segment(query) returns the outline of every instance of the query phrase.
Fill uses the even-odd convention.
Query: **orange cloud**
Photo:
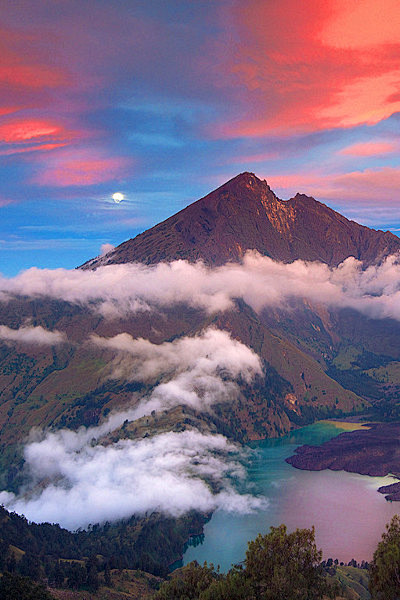
[[[363,77],[358,80],[343,85],[342,89],[333,96],[330,104],[318,110],[316,116],[326,122],[327,125],[348,127],[365,123],[374,124],[390,116],[394,113],[400,111],[400,99],[398,95],[400,84],[400,74],[397,70],[379,75]]]
[[[398,0],[335,0],[332,4],[333,12],[332,17],[325,25],[321,32],[320,37],[324,44],[336,47],[345,48],[364,48],[386,44],[398,44],[400,29],[400,5]]]
[[[284,134],[376,123],[400,110],[400,73],[398,66],[400,55],[400,6],[397,0],[328,0],[324,2],[312,0],[305,6],[297,0],[281,0],[277,2],[266,2],[262,0],[250,0],[238,4],[233,16],[235,31],[229,52],[224,48],[227,57],[225,66],[226,76],[220,73],[232,96],[241,106],[234,119],[220,124],[214,131],[221,137],[259,136],[275,133]]]

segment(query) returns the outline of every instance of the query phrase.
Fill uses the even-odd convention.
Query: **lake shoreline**
[[[346,431],[318,446],[304,445],[296,448],[295,453],[286,459],[287,463],[298,469],[310,471],[321,471],[327,469],[335,471],[343,471],[376,477],[392,476],[399,479],[400,475],[399,469],[400,459],[400,423],[366,423],[351,431]],[[380,493],[389,494],[388,500],[400,501],[400,484],[395,482],[389,486],[383,486],[379,489]]]
[[[200,564],[207,561],[221,566],[221,571],[227,571],[232,565],[244,560],[248,541],[256,538],[259,533],[266,534],[271,526],[287,525],[288,531],[315,526],[317,547],[322,549],[324,558],[335,557],[346,563],[354,557],[357,561],[370,560],[386,525],[397,511],[395,503],[385,501],[381,494],[376,494],[377,488],[392,483],[390,478],[372,477],[337,471],[308,472],[294,468],[284,460],[294,454],[296,448],[305,444],[318,446],[338,435],[343,429],[338,427],[339,421],[324,420],[292,431],[285,436],[275,439],[266,439],[249,445],[254,451],[252,460],[248,468],[248,483],[252,492],[265,497],[269,503],[264,508],[247,514],[232,513],[220,510],[213,513],[211,520],[204,527],[204,542],[196,547],[190,545],[184,554],[183,564],[196,559]]]

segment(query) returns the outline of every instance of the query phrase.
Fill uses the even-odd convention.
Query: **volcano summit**
[[[298,259],[323,262],[335,267],[348,257],[353,256],[368,265],[398,251],[400,247],[400,240],[390,232],[375,231],[351,221],[309,196],[299,194],[287,201],[279,200],[265,180],[258,179],[254,174],[246,172],[237,176],[206,196],[161,223],[132,239],[125,242],[104,257],[88,261],[82,268],[93,268],[101,265],[134,262],[149,264],[180,259],[192,261],[203,260],[207,265],[218,266],[230,261],[240,261],[247,250],[254,249],[262,255],[287,263]]]

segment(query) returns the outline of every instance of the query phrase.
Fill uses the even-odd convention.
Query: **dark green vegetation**
[[[12,573],[5,572],[0,579],[0,600],[53,600],[53,597],[41,583],[35,583],[31,578]]]
[[[371,564],[364,562],[360,565],[352,559],[347,566],[331,558],[321,562],[322,553],[316,547],[313,529],[299,529],[289,534],[285,526],[271,527],[270,533],[249,542],[244,563],[235,566],[225,575],[212,565],[192,563],[175,571],[165,581],[166,569],[163,570],[164,582],[141,571],[128,569],[135,564],[130,553],[128,537],[119,525],[110,535],[111,526],[73,534],[49,524],[37,525],[27,523],[25,519],[1,509],[0,540],[0,600],[49,600],[53,597],[42,583],[46,580],[58,598],[57,590],[74,589],[79,599],[82,592],[90,594],[84,598],[119,600],[124,598],[147,599],[153,596],[151,590],[160,587],[153,600],[315,600],[331,598],[350,600],[392,600],[400,599],[400,517],[395,516],[382,537]],[[160,532],[155,533],[157,542],[146,531],[150,547],[160,542]],[[108,556],[103,550],[111,546],[115,554]],[[164,521],[153,524],[157,530],[165,527]],[[132,532],[130,540],[133,546],[135,536]],[[173,533],[164,529],[165,536]]]
[[[0,570],[14,571],[38,579],[45,577],[56,583],[69,582],[70,587],[79,586],[88,583],[89,570],[85,573],[80,561],[89,562],[91,557],[100,557],[95,569],[139,569],[157,575],[167,575],[170,565],[180,557],[182,548],[189,536],[200,532],[206,518],[196,513],[177,519],[173,519],[154,514],[146,518],[132,518],[124,522],[91,527],[88,531],[80,531],[72,533],[56,525],[30,523],[24,518],[0,507]]]
[[[400,517],[396,515],[388,525],[375,552],[371,566],[370,573],[370,588],[373,600],[398,600],[400,597]]]

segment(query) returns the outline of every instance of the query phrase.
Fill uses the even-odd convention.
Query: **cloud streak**
[[[334,173],[327,174],[316,172],[307,174],[297,173],[283,175],[269,176],[268,181],[278,191],[285,191],[287,195],[293,194],[301,190],[307,190],[307,194],[323,200],[329,200],[337,206],[341,206],[344,211],[349,210],[363,212],[363,208],[367,206],[374,207],[378,217],[380,208],[387,209],[391,207],[397,207],[398,199],[398,191],[400,183],[400,168],[396,166],[385,166],[350,171],[346,173]],[[349,155],[354,148],[356,152],[374,152],[374,144],[358,144],[347,149]]]
[[[65,333],[57,331],[49,331],[40,326],[35,327],[33,326],[22,327],[18,329],[13,329],[3,325],[0,325],[0,341],[33,345],[48,345],[52,346],[67,342],[67,338]]]
[[[295,0],[283,0],[278,3],[269,3],[262,0],[251,0],[226,9],[235,28],[235,35],[224,43],[229,46],[223,76],[226,89],[231,85],[235,114],[212,131],[227,137],[255,137],[275,133],[314,131],[376,123],[400,110],[400,101],[398,95],[399,75],[397,67],[400,26],[398,6],[394,0],[384,0],[378,4],[373,0],[357,4],[334,0],[322,4],[316,0],[310,1],[306,9]]]
[[[95,271],[57,269],[53,270],[32,268],[11,279],[0,278],[0,299],[7,302],[15,295],[35,297],[49,297],[87,306],[109,318],[122,317],[135,312],[157,310],[183,303],[211,314],[233,308],[235,299],[241,298],[257,311],[269,306],[286,306],[292,298],[306,299],[312,302],[320,302],[332,307],[352,308],[375,318],[387,318],[400,319],[400,267],[397,256],[389,257],[379,265],[371,266],[363,270],[361,262],[351,256],[335,269],[321,263],[298,260],[288,264],[278,262],[249,250],[241,263],[231,263],[212,269],[201,263],[194,264],[183,261],[146,266],[142,264],[111,265],[100,267]]]

